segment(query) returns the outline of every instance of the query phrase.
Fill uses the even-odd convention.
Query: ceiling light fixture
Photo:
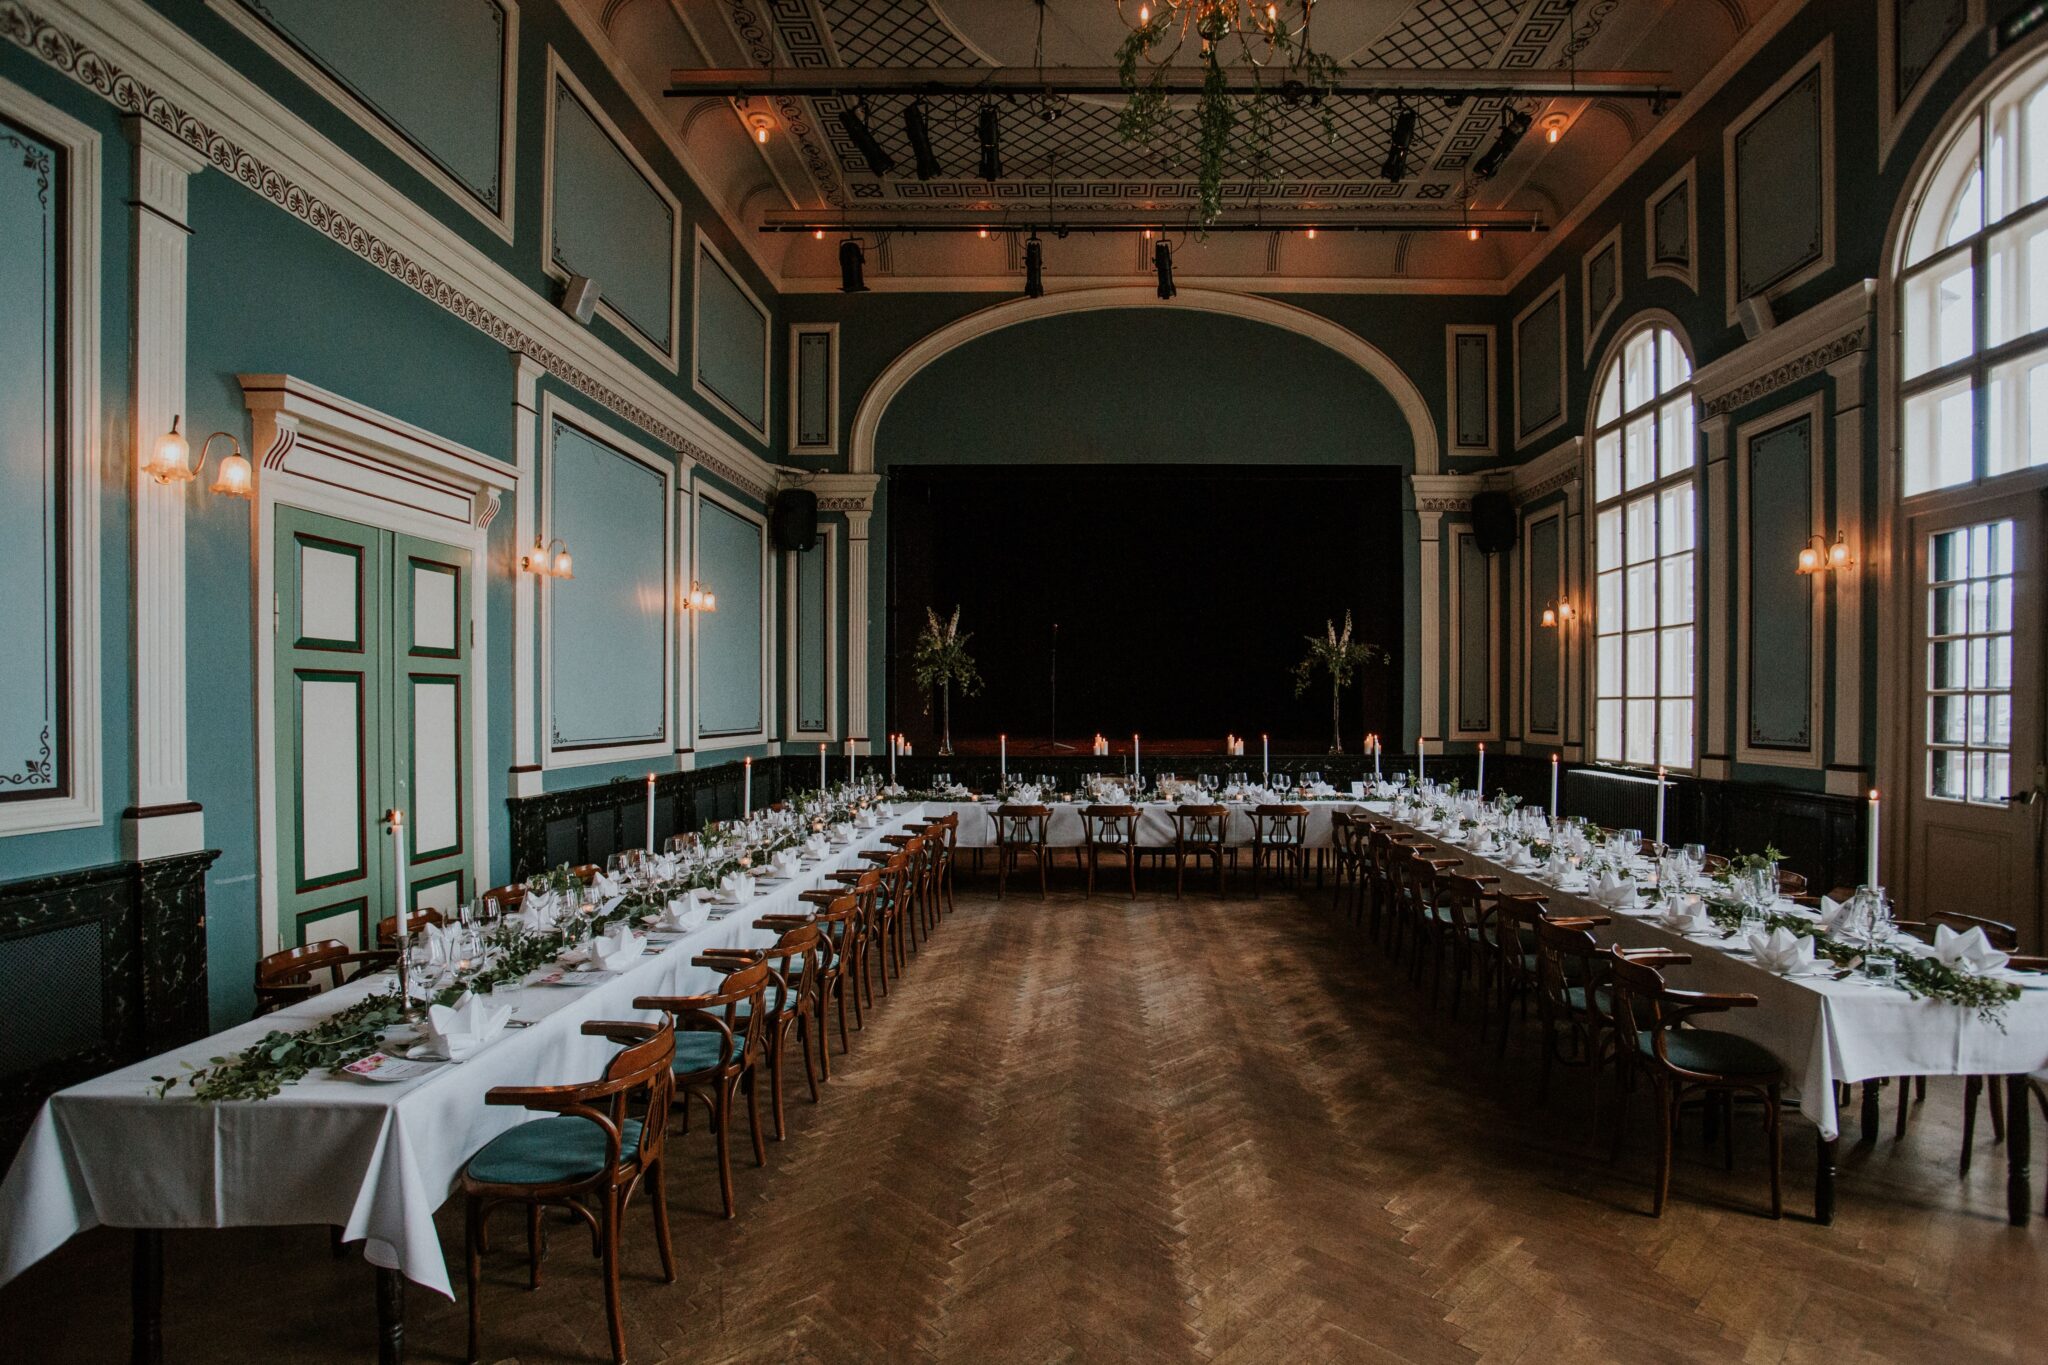
[[[895,170],[896,162],[876,139],[867,122],[867,104],[863,99],[842,107],[839,114],[839,122],[860,153],[872,174],[878,177],[886,176]]]
[[[1169,243],[1162,239],[1155,244],[1153,256],[1155,269],[1157,276],[1157,292],[1160,299],[1172,299],[1177,293],[1174,281],[1171,249]]]
[[[1417,109],[1402,103],[1396,114],[1387,154],[1382,167],[1382,179],[1398,184],[1407,174],[1409,157],[1418,119]]]
[[[1493,142],[1472,167],[1472,177],[1481,180],[1490,179],[1497,172],[1528,130],[1531,120],[1527,111],[1513,110],[1503,116],[1501,124]]]
[[[1558,143],[1569,125],[1568,116],[1558,111],[1543,118],[1542,125],[1547,143],[1554,145]]]
[[[841,242],[839,248],[839,260],[842,276],[842,293],[868,292],[864,279],[864,252],[858,240],[849,237]]]
[[[943,168],[936,157],[931,141],[927,111],[924,100],[914,100],[905,107],[904,118],[906,136],[912,149],[916,176],[921,181],[928,181],[943,174]]]
[[[977,122],[977,138],[979,146],[979,175],[983,180],[993,182],[1003,178],[1003,168],[1001,154],[1001,129],[999,112],[993,103],[982,105]]]
[[[1024,248],[1025,282],[1026,297],[1036,298],[1044,296],[1042,244],[1034,231]]]
[[[749,122],[754,138],[758,144],[764,145],[768,142],[773,125],[770,117],[762,113],[755,113],[749,117]]]

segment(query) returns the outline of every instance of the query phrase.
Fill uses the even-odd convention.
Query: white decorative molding
[[[132,422],[134,446],[130,461],[133,592],[131,672],[134,804],[123,819],[123,854],[137,860],[193,852],[205,847],[204,815],[187,795],[186,547],[186,484],[161,484],[141,470],[156,441],[186,410],[188,182],[205,164],[190,148],[148,122],[130,116],[123,127],[134,144]],[[195,450],[203,444],[203,433],[190,433]]]
[[[538,576],[518,570],[519,558],[529,554],[539,530],[536,492],[541,438],[538,385],[543,369],[529,357],[514,351],[511,356],[514,373],[513,448],[518,480],[515,492],[511,585],[513,596],[512,661],[513,766],[508,776],[508,797],[536,796],[542,789],[542,771],[539,758],[538,699],[540,661],[538,653]]]
[[[1840,768],[1855,769],[1857,782],[1868,786],[1862,733],[1864,652],[1862,585],[1868,570],[1864,531],[1863,488],[1865,413],[1864,388],[1867,354],[1857,350],[1829,367],[1834,418],[1833,446],[1828,463],[1833,482],[1832,519],[1821,524],[1844,535],[1855,565],[1828,575],[1832,597],[1834,733],[1829,762],[1831,783]]]
[[[887,365],[862,397],[852,427],[850,469],[864,474],[875,471],[875,441],[883,414],[909,381],[927,365],[966,342],[1018,324],[1066,314],[1119,308],[1186,309],[1230,315],[1292,331],[1332,349],[1370,373],[1391,395],[1409,426],[1417,474],[1436,473],[1440,447],[1431,405],[1406,373],[1390,357],[1362,337],[1317,314],[1267,298],[1183,286],[1173,301],[1159,301],[1154,287],[1111,286],[1050,292],[1042,297],[1018,299],[972,313],[926,335]]]
[[[697,753],[765,744],[775,706],[771,645],[776,630],[772,572],[770,568],[771,549],[766,518],[756,509],[697,480],[692,492],[697,505],[707,502],[759,528],[761,548],[758,565],[761,614],[758,624],[760,694],[757,727],[749,731],[706,735],[702,728],[701,642],[698,638],[699,614],[689,612],[694,670],[691,679],[694,743]],[[701,580],[701,506],[693,508],[693,522],[700,532],[692,535],[691,578]],[[712,583],[706,586],[715,592],[719,585]]]
[[[1442,619],[1440,605],[1440,543],[1442,512],[1423,509],[1418,495],[1419,598],[1417,611],[1420,636],[1420,657],[1418,661],[1421,713],[1418,719],[1417,752],[1435,752],[1440,746]]]
[[[1645,199],[1643,208],[1645,233],[1644,258],[1646,278],[1670,278],[1681,282],[1696,293],[1698,289],[1699,256],[1697,158],[1689,158],[1683,168]],[[1657,260],[1655,209],[1681,186],[1686,190],[1688,259],[1684,267]]]
[[[67,382],[64,387],[66,560],[64,606],[68,628],[65,744],[70,784],[62,795],[0,802],[0,837],[99,826],[103,819],[100,598],[101,404],[100,320],[102,156],[99,133],[10,82],[0,79],[0,113],[34,131],[39,138],[63,148],[68,165],[64,180],[68,267],[62,286],[66,322]]]
[[[869,523],[872,510],[848,510],[847,625],[847,700],[846,739],[862,753],[869,752],[868,736],[870,731],[868,642],[869,632]]]
[[[1740,216],[1738,203],[1737,140],[1746,129],[1816,69],[1819,73],[1819,138],[1820,183],[1817,188],[1820,217],[1816,257],[1790,274],[1774,281],[1759,291],[1766,300],[1774,300],[1831,270],[1836,260],[1836,221],[1835,88],[1832,37],[1831,33],[1723,128],[1721,166],[1723,190],[1723,260],[1726,321],[1730,327],[1738,323],[1740,264],[1739,258]]]
[[[1525,461],[1510,471],[1510,489],[1519,505],[1524,505],[1580,482],[1584,473],[1583,453],[1584,441],[1582,437],[1572,436],[1552,446],[1541,454]]]
[[[1580,268],[1582,303],[1582,340],[1581,363],[1589,360],[1604,328],[1618,311],[1625,291],[1625,261],[1622,246],[1622,226],[1619,221],[1581,257]],[[1604,252],[1612,254],[1614,277],[1614,293],[1596,315],[1592,291],[1592,265]]]
[[[604,136],[666,204],[670,212],[669,275],[667,302],[668,339],[665,347],[612,305],[604,291],[605,281],[599,280],[598,312],[670,372],[680,372],[680,292],[683,212],[677,195],[643,158],[630,140],[551,45],[547,51],[547,79],[543,89],[544,112],[540,250],[542,269],[549,279],[566,283],[567,273],[553,260],[557,86],[562,86],[595,122]]]
[[[841,414],[839,333],[840,323],[803,322],[790,324],[788,356],[788,397],[789,419],[788,450],[795,455],[823,457],[837,456],[840,449],[839,423]],[[802,443],[799,427],[801,391],[800,368],[800,348],[803,337],[819,335],[826,336],[828,373],[826,398],[828,439],[822,444]]]
[[[566,385],[690,459],[718,457],[767,488],[775,481],[771,466],[625,355],[553,307],[541,294],[390,187],[142,0],[96,0],[89,12],[72,0],[45,0],[34,10],[21,0],[0,0],[0,35],[126,112],[137,113],[204,154],[209,164],[511,350],[526,353]]]
[[[1810,598],[1809,682],[1807,748],[1757,747],[1751,743],[1751,599],[1756,569],[1751,534],[1751,447],[1757,438],[1803,420],[1809,432],[1809,497],[1814,519],[1820,517],[1825,504],[1825,469],[1829,455],[1822,394],[1815,392],[1740,425],[1735,432],[1736,472],[1736,525],[1739,547],[1735,554],[1736,673],[1735,680],[1737,719],[1735,758],[1739,763],[1814,770],[1823,766],[1822,705],[1826,669],[1824,579],[1834,574],[1807,576],[1804,583]],[[1796,577],[1793,565],[1779,566],[1779,572]]]
[[[506,17],[500,78],[499,207],[496,212],[379,113],[238,0],[206,0],[210,7],[304,83],[383,144],[386,148],[508,243],[514,239],[519,11],[515,0],[495,0]]]
[[[617,428],[549,392],[541,395],[538,449],[541,471],[534,488],[542,503],[541,533],[552,537],[555,518],[552,431],[557,422],[576,429],[587,438],[647,467],[662,478],[664,561],[661,579],[672,599],[664,612],[662,733],[653,739],[591,745],[562,746],[555,743],[552,696],[552,632],[557,590],[557,583],[565,580],[535,578],[539,597],[539,722],[542,728],[542,766],[553,769],[648,758],[669,759],[677,747],[677,686],[671,663],[676,657],[675,565],[677,561],[675,522],[666,512],[677,485],[679,465],[674,457],[644,445]]]
[[[1865,278],[1698,369],[1693,379],[1702,417],[1726,415],[1800,379],[1827,369],[1848,355],[1868,348],[1872,340],[1872,313],[1876,283]]]
[[[1724,593],[1709,591],[1703,605],[1705,636],[1705,668],[1697,670],[1700,720],[1696,725],[1702,736],[1699,776],[1725,776],[1730,759],[1729,728],[1729,636],[1732,612]],[[1725,583],[1732,552],[1731,522],[1734,514],[1730,466],[1730,417],[1725,413],[1703,415],[1699,423],[1702,448],[1704,486],[1698,521],[1706,531],[1704,564]],[[1708,576],[1696,573],[1696,583],[1710,583]]]
[[[700,225],[693,228],[691,312],[690,331],[691,382],[695,392],[764,444],[768,441],[767,425],[772,411],[771,386],[772,379],[773,315]],[[701,313],[704,277],[702,266],[706,252],[760,315],[762,330],[760,399],[762,416],[758,422],[748,417],[702,380],[701,367],[706,350],[702,333]],[[719,346],[731,345],[730,339],[720,339]]]
[[[472,631],[469,710],[469,791],[486,792],[490,679],[487,594],[490,579],[488,533],[476,523],[482,510],[523,481],[517,467],[289,375],[237,375],[253,425],[252,448],[265,452],[257,468],[251,511],[252,632],[255,642],[259,951],[284,947],[279,927],[280,881],[279,829],[289,813],[280,809],[276,723],[276,520],[280,505],[320,512],[399,534],[423,536],[470,552],[468,613]],[[491,801],[469,801],[468,870],[476,885],[488,885],[491,872]]]
[[[1542,291],[1514,316],[1510,329],[1510,342],[1513,365],[1512,393],[1513,447],[1518,449],[1536,442],[1564,425],[1568,415],[1570,359],[1567,336],[1567,313],[1564,277],[1560,277]],[[1524,429],[1521,376],[1524,363],[1521,338],[1524,321],[1554,299],[1557,306],[1557,322],[1556,326],[1558,410],[1556,416],[1534,429]]]
[[[784,599],[789,605],[784,624],[784,735],[791,740],[838,742],[841,732],[838,715],[838,625],[840,617],[838,551],[842,532],[836,524],[820,524],[816,551],[824,555],[825,574],[823,588],[825,615],[824,679],[825,709],[823,730],[801,728],[799,705],[799,609],[801,605],[798,572],[799,554],[792,552],[785,553]]]
[[[1497,454],[1500,448],[1498,425],[1498,401],[1497,329],[1492,325],[1451,324],[1446,326],[1446,376],[1445,453],[1446,459],[1463,456],[1489,457]],[[1475,443],[1461,443],[1459,421],[1462,395],[1459,380],[1459,344],[1461,339],[1475,336],[1483,338],[1485,353],[1486,440]]]

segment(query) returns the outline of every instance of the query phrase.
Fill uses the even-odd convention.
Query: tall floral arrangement
[[[963,696],[973,696],[981,690],[982,682],[977,666],[965,647],[972,635],[959,631],[960,609],[956,606],[950,618],[942,623],[934,608],[927,607],[927,622],[914,647],[912,657],[914,681],[925,697],[925,713],[929,715],[934,697],[940,704],[941,736],[940,755],[949,755],[953,752],[950,740],[950,703],[953,690],[957,686]]]
[[[1322,674],[1330,679],[1333,735],[1331,753],[1341,753],[1344,749],[1341,733],[1341,695],[1354,680],[1361,665],[1377,661],[1383,663],[1391,660],[1387,651],[1355,637],[1351,612],[1347,608],[1341,630],[1327,619],[1325,637],[1307,636],[1308,652],[1294,668],[1296,697],[1303,695]]]

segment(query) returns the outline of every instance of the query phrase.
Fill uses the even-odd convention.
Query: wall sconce
[[[1540,624],[1543,628],[1557,628],[1561,622],[1569,622],[1575,618],[1576,610],[1567,598],[1558,598],[1546,603],[1541,613]]]
[[[160,484],[190,482],[202,472],[213,439],[227,439],[231,450],[216,466],[216,478],[208,491],[218,494],[247,498],[253,495],[253,468],[240,449],[238,439],[225,431],[208,434],[202,445],[198,462],[190,465],[190,444],[180,430],[180,417],[174,416],[172,428],[158,439],[150,455],[143,461],[142,470]]]
[[[568,580],[573,579],[573,560],[565,543],[558,538],[544,545],[542,536],[537,535],[532,552],[520,560],[520,569],[538,576]]]
[[[684,609],[707,614],[714,614],[718,611],[716,594],[703,588],[699,581],[693,580],[691,588],[683,602]]]
[[[1835,540],[1831,545],[1817,532],[1798,554],[1796,572],[1802,575],[1810,575],[1844,569],[1854,564],[1847,546],[1844,532],[1839,531]]]

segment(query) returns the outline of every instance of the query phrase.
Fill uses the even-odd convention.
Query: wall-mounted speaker
[[[808,552],[817,544],[817,498],[815,493],[801,489],[787,489],[777,494],[770,512],[771,537],[775,548],[782,551]]]
[[[1471,518],[1476,545],[1483,554],[1490,555],[1506,552],[1514,547],[1518,538],[1518,520],[1513,500],[1508,494],[1497,491],[1483,491],[1472,497]]]
[[[572,274],[562,288],[558,306],[580,323],[587,324],[591,321],[600,293],[600,287],[594,280],[586,276]]]
[[[1776,322],[1774,310],[1768,298],[1761,294],[1753,295],[1738,302],[1736,310],[1741,327],[1747,340],[1754,340],[1772,328]]]

